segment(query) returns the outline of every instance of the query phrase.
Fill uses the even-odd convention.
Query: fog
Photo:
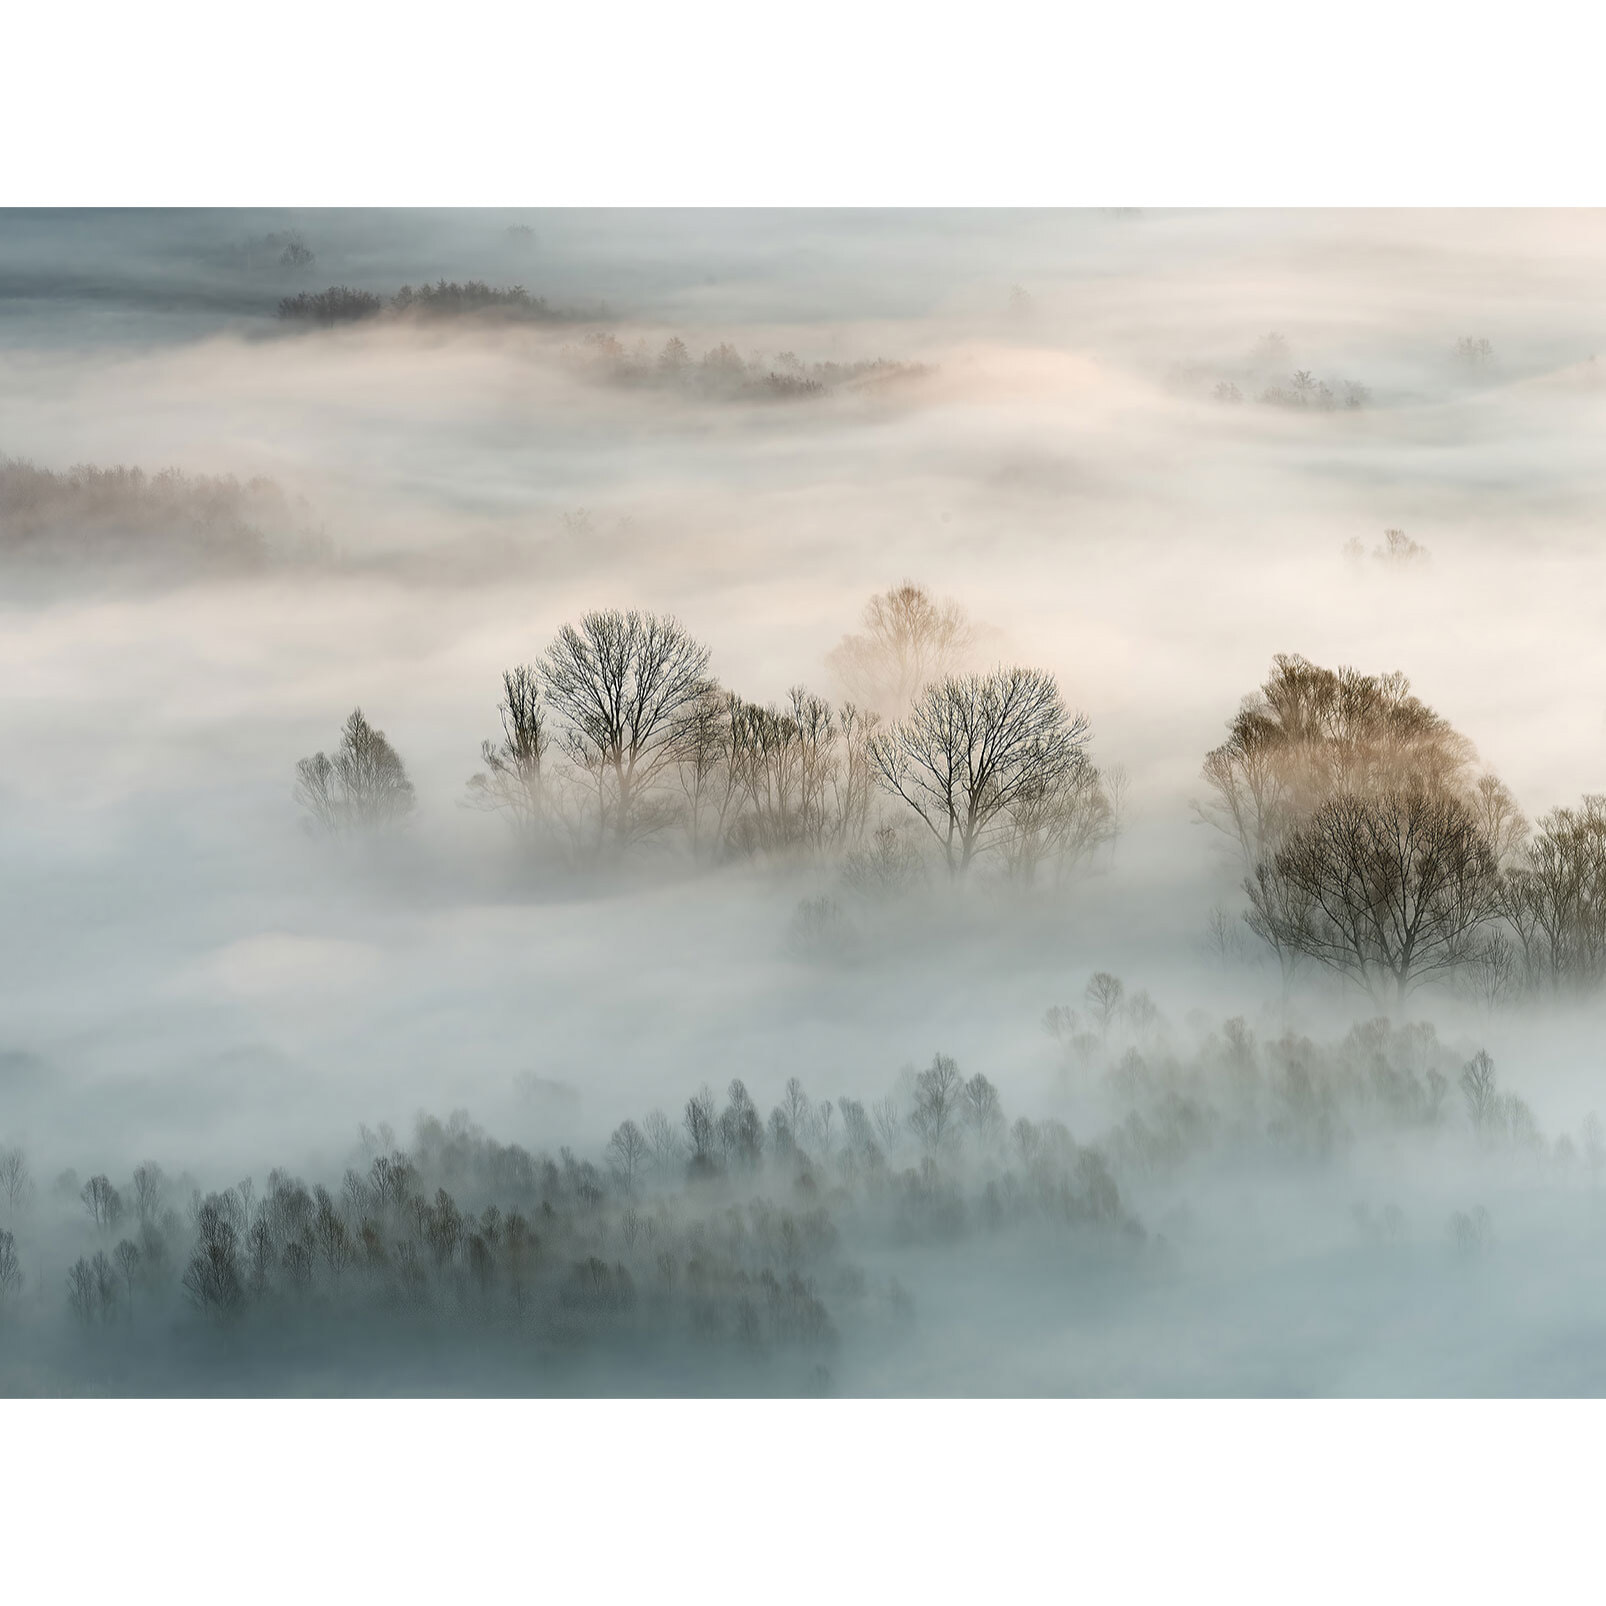
[[[1586,1394],[1603,1386],[1600,1004],[1597,985],[1477,987],[1469,963],[1391,998],[1310,959],[1290,979],[1247,924],[1238,846],[1199,816],[1203,762],[1282,653],[1375,676],[1397,670],[1509,789],[1529,824],[1606,787],[1601,642],[1606,220],[1594,213],[242,212],[0,214],[0,1150],[21,1149],[33,1188],[0,1204],[21,1277],[0,1295],[0,1389],[14,1393]],[[502,679],[593,609],[673,616],[708,652],[707,675],[753,704],[847,695],[835,651],[874,597],[907,580],[958,606],[969,628],[955,671],[1022,665],[1055,677],[1120,830],[1024,888],[989,866],[954,877],[908,807],[879,784],[853,839],[829,851],[687,851],[677,822],[610,856],[534,851],[467,790],[499,728]],[[470,1214],[523,1210],[546,1247],[530,1275],[531,1326],[486,1314],[503,1261],[477,1283],[455,1236],[404,1321],[333,1262],[221,1314],[184,1285],[205,1197],[279,1169],[332,1191],[396,1150]],[[817,1108],[892,1101],[874,1156],[841,1128],[788,1126],[794,1148],[684,1147],[623,1177],[609,1137],[658,1108],[675,1128],[700,1088],[766,1122],[794,1077]],[[296,798],[297,761],[335,748],[358,707],[401,757],[417,803],[395,830],[319,833]],[[131,1233],[135,1167],[162,1167],[172,1263],[89,1310],[72,1305],[69,1270]],[[937,1055],[997,1089],[1002,1119],[958,1119],[952,1141],[920,1125]],[[872,896],[851,866],[883,818],[924,866],[897,898]],[[414,1124],[458,1112],[530,1164],[440,1158]],[[522,288],[540,302],[422,311],[396,292],[443,283]],[[362,1193],[345,1230],[430,1236],[424,1215]],[[382,298],[349,322],[279,312],[336,286]],[[124,1225],[100,1227],[79,1190],[102,1175],[124,1195]],[[1498,1116],[1460,1081],[1479,1051],[1494,1061]],[[795,1254],[766,1210],[831,1221]],[[657,1210],[674,1275],[634,1235]],[[1088,986],[1102,972],[1124,984],[1102,1024]],[[573,1281],[592,1260],[627,1283]]]

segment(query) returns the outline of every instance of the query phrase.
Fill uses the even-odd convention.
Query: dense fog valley
[[[1571,1395],[1606,1389],[1606,710],[1602,682],[1606,224],[1597,213],[1088,212],[0,212],[0,1391],[14,1395]]]

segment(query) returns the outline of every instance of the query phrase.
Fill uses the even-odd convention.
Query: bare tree
[[[94,1272],[88,1258],[80,1257],[69,1270],[67,1281],[69,1307],[80,1322],[86,1325],[94,1320],[98,1310],[98,1302]]]
[[[9,1216],[15,1217],[24,1211],[33,1197],[34,1185],[24,1151],[20,1146],[0,1147],[0,1195]]]
[[[415,805],[414,790],[401,759],[382,732],[374,728],[357,708],[343,726],[341,742],[332,757],[321,752],[298,762],[295,798],[307,812],[309,824],[331,834],[393,826],[409,816]]]
[[[22,1283],[22,1272],[13,1234],[7,1230],[0,1230],[0,1303],[17,1292]]]
[[[125,1238],[118,1243],[114,1252],[114,1259],[124,1278],[128,1310],[132,1315],[134,1288],[134,1276],[141,1258],[139,1247],[130,1240]]]
[[[328,1191],[320,1186],[315,1189],[316,1209],[313,1224],[313,1232],[315,1245],[331,1277],[339,1278],[354,1259],[354,1251],[347,1226]],[[240,1235],[235,1230],[234,1221],[229,1221],[229,1227],[237,1239]]]
[[[1319,807],[1307,825],[1292,834],[1277,854],[1269,878],[1289,885],[1305,902],[1295,915],[1272,914],[1280,940],[1375,992],[1389,988],[1401,1002],[1414,986],[1473,957],[1485,926],[1499,911],[1501,886],[1495,860],[1467,805],[1458,798],[1415,788],[1368,798],[1345,794]]]
[[[786,1119],[791,1133],[800,1141],[808,1134],[813,1124],[813,1109],[811,1100],[797,1077],[793,1075],[785,1084],[780,1107]]]
[[[123,1203],[119,1192],[104,1175],[97,1175],[84,1185],[80,1193],[80,1197],[96,1228],[104,1232],[110,1232],[116,1228],[123,1216]]]
[[[834,1121],[836,1113],[834,1103],[829,1100],[822,1100],[814,1107],[813,1132],[822,1154],[828,1155],[832,1152],[834,1141]]]
[[[640,1127],[632,1120],[627,1120],[616,1128],[609,1141],[610,1156],[627,1189],[633,1188],[637,1174],[646,1156],[648,1148],[647,1140]]]
[[[1269,678],[1231,720],[1229,740],[1206,756],[1203,774],[1212,798],[1195,806],[1201,817],[1225,831],[1238,844],[1247,870],[1273,855],[1284,839],[1327,800],[1343,792],[1364,795],[1410,783],[1429,790],[1463,791],[1474,754],[1470,743],[1411,693],[1403,674],[1363,675],[1352,669],[1326,670],[1297,655],[1278,655]]]
[[[662,829],[676,812],[673,802],[659,787],[682,754],[687,722],[713,684],[707,674],[709,653],[670,616],[613,611],[587,613],[577,625],[563,626],[539,666],[549,705],[563,721],[565,750],[595,788],[597,841],[622,849]]]
[[[1274,862],[1260,861],[1242,884],[1250,905],[1243,915],[1244,924],[1270,947],[1277,961],[1285,1006],[1301,963],[1309,957],[1309,949],[1298,937],[1306,928],[1315,897],[1304,881],[1278,874]]]
[[[692,860],[699,863],[716,858],[724,851],[730,821],[739,803],[738,775],[733,759],[733,730],[742,699],[709,685],[680,718],[675,762],[686,807],[686,823]]]
[[[91,1259],[90,1264],[94,1280],[96,1302],[101,1321],[110,1323],[115,1317],[120,1295],[117,1273],[110,1259],[103,1250],[97,1250]]]
[[[974,643],[974,631],[956,601],[936,602],[923,587],[908,581],[870,599],[863,614],[863,634],[845,636],[826,661],[853,703],[888,717],[902,717],[926,683],[956,675]]]
[[[872,1108],[872,1115],[876,1132],[882,1146],[888,1155],[895,1153],[902,1139],[905,1122],[896,1100],[889,1095],[877,1101]]]
[[[751,1171],[757,1168],[761,1157],[763,1141],[763,1122],[754,1103],[741,1079],[733,1079],[728,1088],[728,1105],[720,1116],[717,1129],[719,1140],[727,1162],[741,1169]]]
[[[503,813],[526,840],[537,834],[545,822],[547,807],[547,779],[544,768],[550,742],[541,701],[539,671],[527,664],[503,672],[503,699],[499,706],[503,732],[501,742],[485,741],[480,752],[485,769],[471,778],[468,787],[470,805]]]
[[[919,887],[926,879],[925,861],[918,847],[909,841],[903,829],[889,821],[882,821],[871,834],[868,845],[850,850],[843,862],[843,876],[848,887],[873,902],[889,902],[903,897]]]
[[[1084,718],[1066,711],[1053,676],[1038,671],[1017,668],[942,680],[922,690],[907,718],[871,738],[870,752],[881,786],[913,809],[942,849],[950,874],[963,877],[978,856],[999,846],[1007,837],[1013,809],[1058,785],[1082,757],[1087,728]]]
[[[951,1057],[938,1053],[928,1068],[916,1078],[914,1108],[909,1117],[909,1125],[928,1152],[937,1153],[947,1148],[953,1139],[956,1119],[965,1095],[964,1084],[956,1062]]]
[[[712,1165],[717,1121],[715,1099],[712,1090],[705,1087],[696,1095],[687,1101],[683,1114],[683,1125],[692,1150],[691,1164],[699,1172],[707,1171]]]
[[[1002,1108],[996,1088],[984,1074],[976,1073],[964,1085],[963,1115],[966,1123],[983,1144],[991,1144],[1002,1131],[1004,1123]]]
[[[678,1163],[682,1153],[679,1137],[668,1117],[660,1110],[655,1109],[647,1114],[643,1121],[643,1131],[652,1153],[654,1167],[662,1174],[668,1175]]]
[[[1503,870],[1521,862],[1523,850],[1529,835],[1529,825],[1510,790],[1494,774],[1484,774],[1477,779],[1467,800],[1478,826],[1498,864]]]
[[[1557,808],[1542,818],[1533,838],[1505,878],[1504,909],[1520,946],[1525,982],[1531,990],[1590,991],[1606,983],[1606,795],[1588,795],[1577,808]]]
[[[1374,988],[1392,983],[1396,998],[1430,974],[1493,956],[1481,929],[1491,917],[1489,868],[1517,861],[1527,826],[1509,791],[1491,774],[1473,778],[1473,746],[1411,692],[1404,676],[1326,670],[1296,655],[1275,658],[1271,676],[1233,720],[1229,740],[1207,756],[1203,774],[1213,796],[1197,812],[1232,836],[1246,864],[1247,924],[1275,952],[1286,994],[1301,960],[1314,959]]]
[[[152,1161],[147,1161],[135,1168],[132,1179],[133,1184],[135,1211],[141,1223],[152,1222],[159,1215],[166,1192],[167,1180],[160,1166]]]
[[[1521,987],[1521,966],[1514,946],[1501,932],[1495,931],[1479,945],[1464,965],[1464,978],[1467,989],[1487,1010],[1492,1010],[1516,997]]]
[[[1101,971],[1092,976],[1084,992],[1084,996],[1101,1036],[1107,1036],[1111,1027],[1122,1012],[1126,989],[1118,977]]]
[[[1495,1112],[1497,1101],[1496,1078],[1492,1060],[1486,1051],[1481,1050],[1461,1069],[1460,1084],[1470,1119],[1475,1130],[1482,1133]]]
[[[1076,751],[1062,768],[1041,775],[1023,786],[1009,812],[1000,847],[1008,875],[1021,885],[1033,885],[1046,868],[1058,883],[1119,833],[1119,817],[1115,791],[1082,751]]]
[[[237,1252],[237,1239],[234,1228],[217,1207],[210,1202],[203,1205],[198,1217],[199,1243],[182,1277],[182,1285],[188,1298],[196,1308],[216,1318],[228,1317],[240,1308],[245,1296],[245,1288],[240,1275]],[[286,1247],[287,1263],[294,1248],[306,1257],[310,1269],[310,1253],[298,1242]]]

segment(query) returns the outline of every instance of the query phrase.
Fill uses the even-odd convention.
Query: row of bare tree
[[[561,628],[541,660],[509,669],[503,676],[500,737],[482,744],[482,769],[468,782],[468,803],[502,814],[531,852],[579,861],[616,857],[677,837],[695,861],[843,857],[873,838],[882,857],[895,851],[876,835],[899,816],[958,879],[984,859],[1025,884],[1073,868],[1116,833],[1113,787],[1088,758],[1088,722],[1067,707],[1051,674],[1015,666],[977,674],[958,671],[971,637],[956,607],[936,605],[919,587],[907,585],[871,600],[863,636],[848,637],[833,656],[833,669],[858,697],[835,705],[797,686],[782,704],[756,704],[718,685],[709,672],[709,651],[670,616],[599,610]],[[359,710],[351,714],[334,755],[317,754],[298,765],[297,796],[315,826],[333,832],[394,826],[416,803],[402,760]]]

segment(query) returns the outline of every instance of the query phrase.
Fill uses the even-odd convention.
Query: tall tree
[[[485,769],[468,782],[469,801],[475,806],[503,812],[522,835],[529,839],[541,830],[547,811],[545,762],[550,742],[541,700],[539,673],[533,666],[523,665],[503,672],[503,698],[499,706],[503,733],[501,742],[486,740],[480,752]]]
[[[539,666],[548,704],[563,721],[565,749],[595,787],[597,841],[622,849],[662,829],[676,813],[675,803],[659,787],[680,756],[687,720],[713,683],[706,672],[710,653],[671,616],[612,610],[587,613],[577,625],[563,626]]]
[[[1506,876],[1504,906],[1522,955],[1524,979],[1530,989],[1588,991],[1606,983],[1606,795],[1587,795],[1576,808],[1558,808],[1541,818],[1535,835]]]
[[[1283,838],[1330,798],[1344,792],[1361,795],[1399,785],[1405,780],[1434,789],[1464,790],[1475,753],[1470,742],[1410,692],[1409,682],[1402,674],[1365,675],[1346,667],[1329,671],[1298,655],[1277,655],[1267,681],[1247,699],[1230,724],[1228,740],[1206,756],[1203,775],[1212,796],[1198,807],[1202,817],[1226,831],[1238,843],[1248,869],[1276,850]]]
[[[1064,783],[1084,752],[1087,728],[1085,719],[1066,710],[1053,676],[1040,671],[1012,667],[984,675],[953,677],[925,686],[907,717],[871,738],[870,753],[881,786],[913,809],[939,845],[951,874],[962,877],[979,855],[999,846],[1006,837],[1012,810]]]
[[[1274,874],[1304,900],[1290,913],[1275,909],[1267,913],[1279,939],[1378,995],[1402,1001],[1419,984],[1474,957],[1483,928],[1499,913],[1501,888],[1496,861],[1468,805],[1459,798],[1420,786],[1370,797],[1345,794],[1322,804],[1306,824],[1292,832],[1275,856]]]

